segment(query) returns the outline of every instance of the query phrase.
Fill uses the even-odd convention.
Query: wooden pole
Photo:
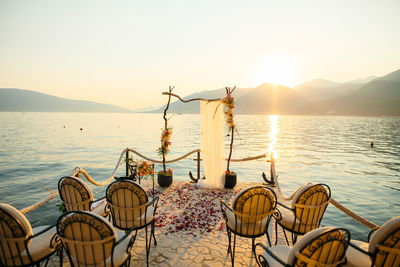
[[[197,178],[199,181],[200,177],[200,150],[198,150],[197,155]]]
[[[129,177],[129,150],[127,150],[126,153],[126,177]]]

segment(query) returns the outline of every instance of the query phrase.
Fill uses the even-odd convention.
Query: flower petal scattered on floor
[[[186,234],[190,234],[195,236],[205,234],[214,231],[221,231],[225,230],[225,225],[220,208],[220,198],[228,202],[239,190],[216,190],[202,189],[195,185],[188,183],[180,183],[174,188],[163,191],[155,189],[155,195],[159,195],[160,199],[158,204],[159,208],[156,215],[156,227],[165,227],[164,234],[174,233],[180,231]],[[149,192],[151,197],[153,192]]]

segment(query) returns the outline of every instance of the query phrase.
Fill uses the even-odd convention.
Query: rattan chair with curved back
[[[155,197],[150,202],[146,192],[140,185],[130,180],[118,180],[109,185],[106,191],[106,200],[111,212],[111,220],[114,226],[115,227],[121,230],[127,230],[134,226],[136,227],[136,231],[145,228],[146,248],[146,261],[148,266],[149,256],[152,238],[154,238],[154,245],[158,244],[157,243],[154,232],[155,228],[155,214],[157,207],[159,198]],[[148,234],[148,227],[151,227],[150,237]]]
[[[357,240],[351,240],[349,248],[347,251],[346,255],[348,262],[347,266],[372,266],[383,267],[400,266],[400,216],[397,216],[386,222],[380,227],[371,231],[371,232],[368,238],[369,242],[368,243]]]
[[[275,246],[268,248],[259,242],[256,246],[256,250],[261,249],[262,253],[257,253],[256,260],[258,265],[261,267],[270,266],[268,267],[285,266],[307,266],[330,267],[339,266],[343,265],[346,261],[345,255],[347,250],[350,238],[350,233],[348,230],[341,228],[323,227],[311,231],[306,234],[293,246]]]
[[[278,238],[278,232],[277,227],[278,225],[282,227],[287,244],[289,245],[289,241],[286,232],[288,230],[291,234],[291,238],[292,244],[296,243],[298,235],[303,235],[319,227],[327,206],[331,197],[330,187],[325,184],[306,184],[299,188],[292,198],[291,207],[288,207],[278,201],[278,208],[280,215],[276,220],[275,226],[276,238],[275,244],[277,244]]]
[[[43,261],[48,260],[56,251],[60,251],[60,260],[62,257],[62,251],[59,241],[56,237],[56,226],[44,226],[36,227],[32,229],[31,225],[24,215],[20,211],[8,204],[0,203],[0,266],[27,266],[38,265]]]
[[[57,223],[57,234],[68,256],[71,266],[93,266],[114,267],[124,265],[129,266],[131,256],[130,252],[136,237],[130,234],[136,229],[133,227],[126,233],[116,231],[108,220],[103,217],[91,212],[83,211],[71,211],[60,216]]]
[[[228,253],[231,257],[232,266],[234,266],[236,239],[236,235],[252,239],[252,251],[255,255],[255,239],[265,234],[270,242],[268,231],[268,226],[276,207],[276,194],[270,189],[263,186],[258,186],[254,187],[248,188],[240,192],[232,199],[232,208],[222,199],[220,203],[223,216],[226,222],[226,226],[229,243],[228,248]],[[232,233],[233,235],[233,249],[232,246]]]
[[[68,176],[64,176],[59,180],[58,185],[58,189],[60,198],[64,204],[67,211],[90,211],[102,216],[107,216],[109,212],[107,211],[105,197],[95,200],[91,188],[81,179],[76,177]]]

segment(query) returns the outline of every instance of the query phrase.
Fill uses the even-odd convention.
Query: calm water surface
[[[325,183],[330,186],[334,198],[357,213],[378,224],[400,214],[400,118],[370,117],[269,116],[252,115],[239,115],[235,117],[239,134],[235,136],[233,158],[240,158],[257,155],[273,151],[278,154],[277,171],[282,188],[287,196],[305,182]],[[0,201],[10,204],[20,209],[47,197],[49,189],[56,190],[58,179],[65,175],[70,175],[77,166],[84,168],[93,178],[99,181],[107,179],[111,174],[123,149],[127,147],[132,148],[152,158],[158,159],[157,151],[163,122],[161,114],[106,114],[84,113],[0,113]],[[169,122],[173,129],[171,152],[169,158],[174,158],[199,147],[199,115],[174,115]],[[322,224],[345,227],[350,230],[354,238],[365,240],[369,229],[361,225],[329,205]],[[239,181],[262,181],[261,173],[269,171],[269,164],[264,160],[241,163],[232,163],[231,169],[237,173]],[[58,197],[40,208],[28,214],[28,218],[33,225],[54,223],[59,215],[56,205]],[[174,178],[188,181],[188,171],[196,172],[196,164],[190,159],[186,159],[168,166],[174,170]],[[96,196],[103,195],[106,188],[91,186]],[[369,146],[371,140],[375,145],[374,149]],[[226,137],[226,148],[230,139]]]

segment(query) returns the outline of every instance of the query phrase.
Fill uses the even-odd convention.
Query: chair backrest
[[[67,211],[90,211],[91,205],[93,203],[94,197],[92,191],[88,185],[81,179],[76,177],[66,176],[60,179],[58,183],[58,188],[60,197],[64,204]]]
[[[288,255],[287,263],[291,266],[336,266],[344,263],[345,259],[345,255],[350,239],[350,234],[348,230],[342,228],[322,227],[307,233],[299,240],[296,243],[291,249]]]
[[[294,210],[296,219],[301,223],[292,225],[295,227],[294,231],[306,233],[319,227],[321,221],[327,206],[331,197],[331,192],[329,186],[322,184],[307,184],[300,188],[297,192],[293,197],[292,202],[292,209]]]
[[[369,251],[373,257],[373,266],[400,266],[400,216],[397,216],[386,222],[373,234],[370,240],[369,245]]]
[[[115,243],[117,239],[117,235],[113,227],[107,220],[100,216],[86,211],[71,211],[60,216],[57,222],[57,233],[61,240],[62,244],[66,251],[72,266],[81,266],[95,265],[97,264],[105,266],[106,259],[112,255]]]
[[[144,222],[136,222],[141,218],[145,219],[145,216],[141,216],[146,212],[148,201],[148,197],[146,191],[139,185],[132,181],[128,180],[120,180],[114,182],[109,185],[106,191],[106,196],[107,202],[110,207],[112,217],[113,225],[120,229],[127,230],[134,226],[142,225]]]
[[[255,223],[262,220],[271,214],[272,210],[274,210],[276,206],[276,196],[274,192],[266,187],[259,186],[255,187],[248,188],[242,191],[234,198],[233,205],[233,209],[236,215],[241,221],[243,223]]]
[[[29,237],[33,235],[32,228],[29,222],[26,218],[20,211],[8,204],[0,203],[0,260],[1,266],[17,266],[30,264],[29,257],[22,257],[21,255],[27,248],[31,240]]]

